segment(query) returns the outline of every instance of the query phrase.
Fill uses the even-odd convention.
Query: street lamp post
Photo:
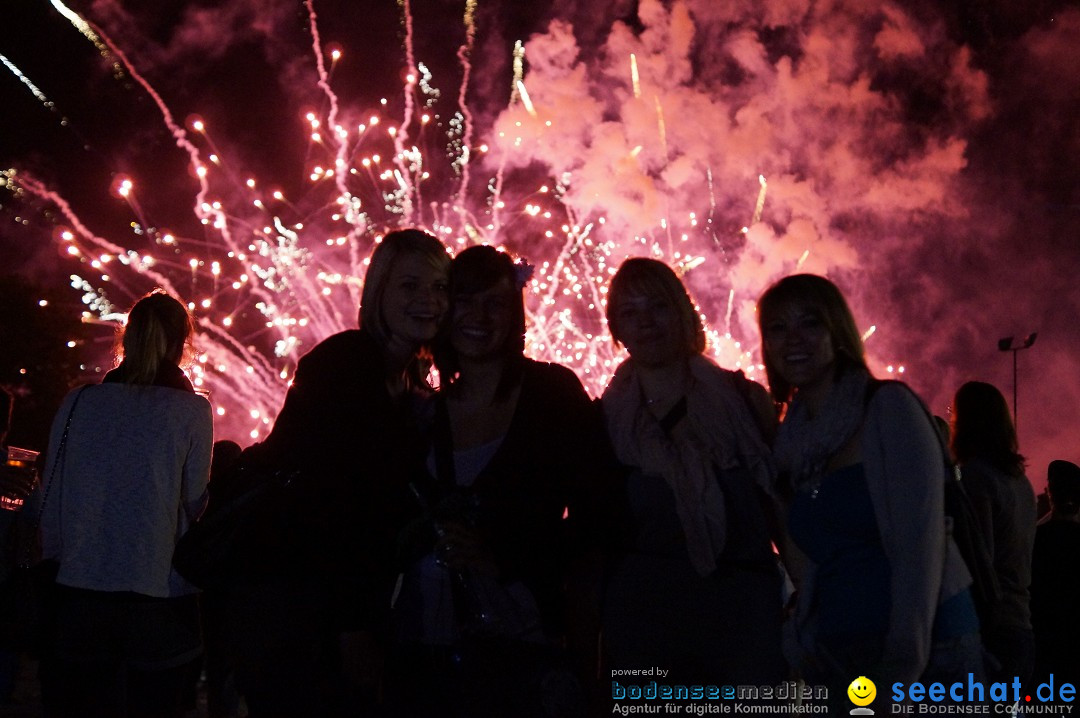
[[[1033,332],[1026,337],[1019,345],[1014,345],[1014,337],[1012,336],[1003,338],[998,341],[998,349],[1001,351],[1011,351],[1013,358],[1013,399],[1014,429],[1018,432],[1018,420],[1017,355],[1020,351],[1030,348],[1034,344],[1037,337],[1037,332]]]

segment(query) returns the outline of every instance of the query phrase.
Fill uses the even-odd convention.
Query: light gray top
[[[891,606],[883,658],[883,675],[907,683],[918,680],[929,662],[933,627],[937,607],[971,585],[971,576],[949,532],[944,510],[944,484],[948,477],[939,439],[920,400],[904,386],[888,383],[875,392],[865,414],[860,445],[868,486],[883,545],[890,566]],[[787,649],[798,660],[799,654],[814,656],[816,635],[813,601],[800,599],[795,625],[788,627],[797,631],[794,646],[789,638]],[[807,559],[800,592],[805,598],[815,595],[816,567]]]
[[[58,584],[100,591],[131,591],[150,596],[171,597],[196,591],[172,570],[171,561],[175,543],[201,511],[205,503],[213,439],[213,422],[210,402],[194,393],[166,387],[108,383],[86,387],[74,411],[68,438],[41,520],[43,557],[60,559]],[[67,395],[53,423],[43,484],[49,483],[58,447],[77,389]],[[36,511],[45,489],[43,485],[31,507]]]
[[[984,459],[976,458],[962,465],[963,482],[977,513],[980,525],[991,547],[994,567],[998,577],[1002,595],[996,614],[1002,627],[1031,630],[1030,595],[1031,571],[1037,511],[1035,494],[1026,476],[1011,476],[999,470]]]

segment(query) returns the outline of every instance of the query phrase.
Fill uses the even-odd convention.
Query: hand
[[[453,571],[458,572],[468,571],[477,574],[498,577],[498,569],[493,555],[485,545],[479,533],[475,528],[456,521],[439,521],[437,527],[438,537],[435,548],[435,555],[438,561]]]

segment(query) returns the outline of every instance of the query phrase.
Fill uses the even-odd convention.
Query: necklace
[[[809,476],[808,483],[810,490],[810,496],[811,500],[816,500],[819,494],[824,471],[822,466],[818,465],[814,469]]]

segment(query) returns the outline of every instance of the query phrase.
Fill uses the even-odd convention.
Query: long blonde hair
[[[142,298],[131,308],[121,337],[122,357],[124,365],[124,382],[132,384],[152,384],[161,366],[166,362],[180,366],[194,332],[194,323],[186,307],[175,298],[161,290],[156,290]]]
[[[365,275],[358,318],[360,326],[374,337],[383,350],[390,344],[391,333],[380,313],[387,282],[395,263],[401,256],[412,254],[422,256],[434,266],[444,271],[449,271],[450,257],[445,246],[433,234],[414,228],[407,228],[389,232],[373,250]]]

